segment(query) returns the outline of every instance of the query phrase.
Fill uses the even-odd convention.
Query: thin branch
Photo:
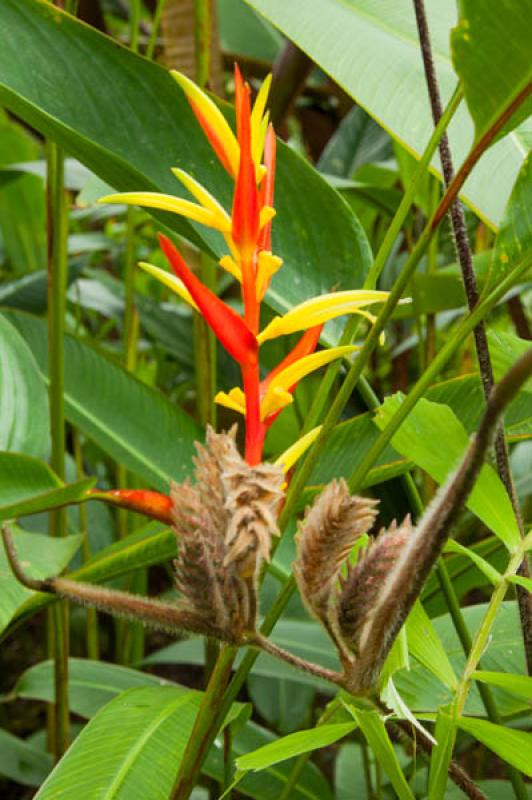
[[[305,660],[291,653],[276,645],[260,633],[256,633],[248,642],[249,645],[257,647],[268,654],[316,677],[333,683],[344,688],[345,688],[345,678],[343,674],[329,669]]]
[[[470,244],[467,232],[462,204],[457,196],[450,207],[450,215],[456,251],[462,274],[468,305],[471,311],[477,303],[479,297]],[[429,29],[423,0],[413,0],[415,11],[427,85],[434,124],[437,125],[443,112],[437,75],[433,56]],[[495,448],[498,471],[511,500],[517,522],[522,536],[524,535],[523,524],[512,478],[502,424],[496,436]],[[487,338],[485,325],[482,320],[474,329],[475,344],[484,394],[487,399],[494,384],[494,379]],[[519,586],[517,592],[528,670],[532,675],[532,607],[529,593]],[[445,185],[448,189],[455,176],[448,134],[444,133],[439,142],[439,151]],[[520,574],[530,576],[526,554],[520,569]]]

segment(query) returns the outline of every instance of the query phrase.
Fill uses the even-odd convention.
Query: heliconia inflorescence
[[[307,300],[283,315],[275,317],[263,330],[259,331],[261,304],[273,277],[282,265],[282,259],[273,253],[271,244],[276,160],[276,138],[266,108],[271,76],[264,81],[252,107],[250,88],[235,65],[236,136],[215,102],[188,78],[176,71],[172,74],[184,92],[197,119],[220,162],[234,183],[231,214],[195,178],[177,167],[171,171],[195,200],[153,192],[129,192],[103,197],[100,202],[125,203],[177,213],[217,231],[223,236],[228,252],[219,261],[220,266],[239,282],[244,306],[243,317],[238,314],[197,278],[169,238],[161,234],[158,239],[173,273],[142,261],[140,267],[160,281],[202,315],[228,353],[240,366],[243,386],[216,395],[216,402],[244,415],[246,424],[245,459],[253,466],[261,461],[265,434],[283,408],[292,402],[292,394],[299,381],[309,373],[356,350],[356,346],[335,347],[316,352],[323,325],[332,318],[357,312],[371,321],[375,318],[364,308],[387,299],[387,292],[364,290],[340,291]],[[298,331],[303,332],[300,340],[288,355],[264,379],[260,379],[259,348],[264,341]],[[313,440],[313,436],[301,439],[301,447],[291,452],[292,463]]]

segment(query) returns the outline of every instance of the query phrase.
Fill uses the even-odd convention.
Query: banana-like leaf
[[[249,4],[297,44],[384,128],[413,154],[419,156],[428,142],[433,127],[413,7],[409,0],[311,0],[246,0]],[[513,185],[529,146],[532,126],[530,119],[493,146],[483,157],[464,186],[463,198],[491,226],[498,226]],[[458,79],[452,67],[449,44],[450,32],[457,22],[455,3],[429,0],[426,5],[438,77],[444,102],[450,98]],[[470,148],[475,134],[471,118],[464,103],[450,125],[449,135],[455,163],[459,164]],[[515,37],[527,54],[530,44],[529,24],[511,31],[511,35],[498,40],[502,58],[512,62]],[[440,172],[438,155],[433,160],[433,171]],[[501,12],[500,23],[506,24]]]
[[[229,179],[218,164],[180,88],[165,69],[138,56],[43,0],[4,0],[0,5],[0,24],[4,46],[0,53],[0,102],[37,129],[55,140],[116,190],[154,190],[174,194],[184,193],[169,169],[177,165],[192,174],[229,209],[231,203]],[[330,291],[332,287],[355,288],[361,286],[371,259],[369,246],[360,224],[345,201],[299,156],[280,142],[276,194],[277,217],[273,227],[273,248],[286,262],[272,283],[268,300],[281,312],[309,297]],[[158,218],[204,249],[219,256],[226,252],[219,234],[166,213]]]

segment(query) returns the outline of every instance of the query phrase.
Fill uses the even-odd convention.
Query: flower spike
[[[198,307],[182,280],[171,273],[147,262],[139,262],[138,265],[144,271],[156,279],[176,294],[195,310],[199,311]]]
[[[178,214],[225,233],[229,233],[231,229],[231,224],[228,216],[220,205],[218,210],[213,210],[185,199],[161,193],[151,192],[129,192],[109,195],[99,198],[98,203],[118,203],[162,210]]]
[[[212,329],[221,343],[233,358],[242,365],[251,365],[256,363],[258,346],[255,337],[245,323],[235,311],[224,303],[195,276],[172,243],[166,236],[159,234],[159,241],[162,249],[177,277],[182,280],[206,321]]]

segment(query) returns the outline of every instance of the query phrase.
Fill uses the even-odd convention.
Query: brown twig
[[[472,310],[478,301],[479,296],[463,209],[460,201],[457,196],[450,208],[450,216],[456,251],[461,270],[469,309]],[[433,56],[429,29],[423,0],[413,0],[428,91],[434,124],[437,124],[443,112],[437,75]],[[516,519],[522,536],[524,532],[522,520],[509,464],[508,453],[504,435],[504,429],[502,424],[495,439],[495,451],[498,471],[512,503]],[[494,379],[485,326],[483,320],[474,329],[475,344],[484,394],[487,399],[493,387]],[[528,671],[532,675],[532,608],[530,595],[523,587],[518,587],[517,592]],[[452,183],[455,175],[448,135],[444,133],[440,140],[439,147],[440,159],[446,188]],[[530,573],[526,555],[520,569],[520,574],[528,577]]]

